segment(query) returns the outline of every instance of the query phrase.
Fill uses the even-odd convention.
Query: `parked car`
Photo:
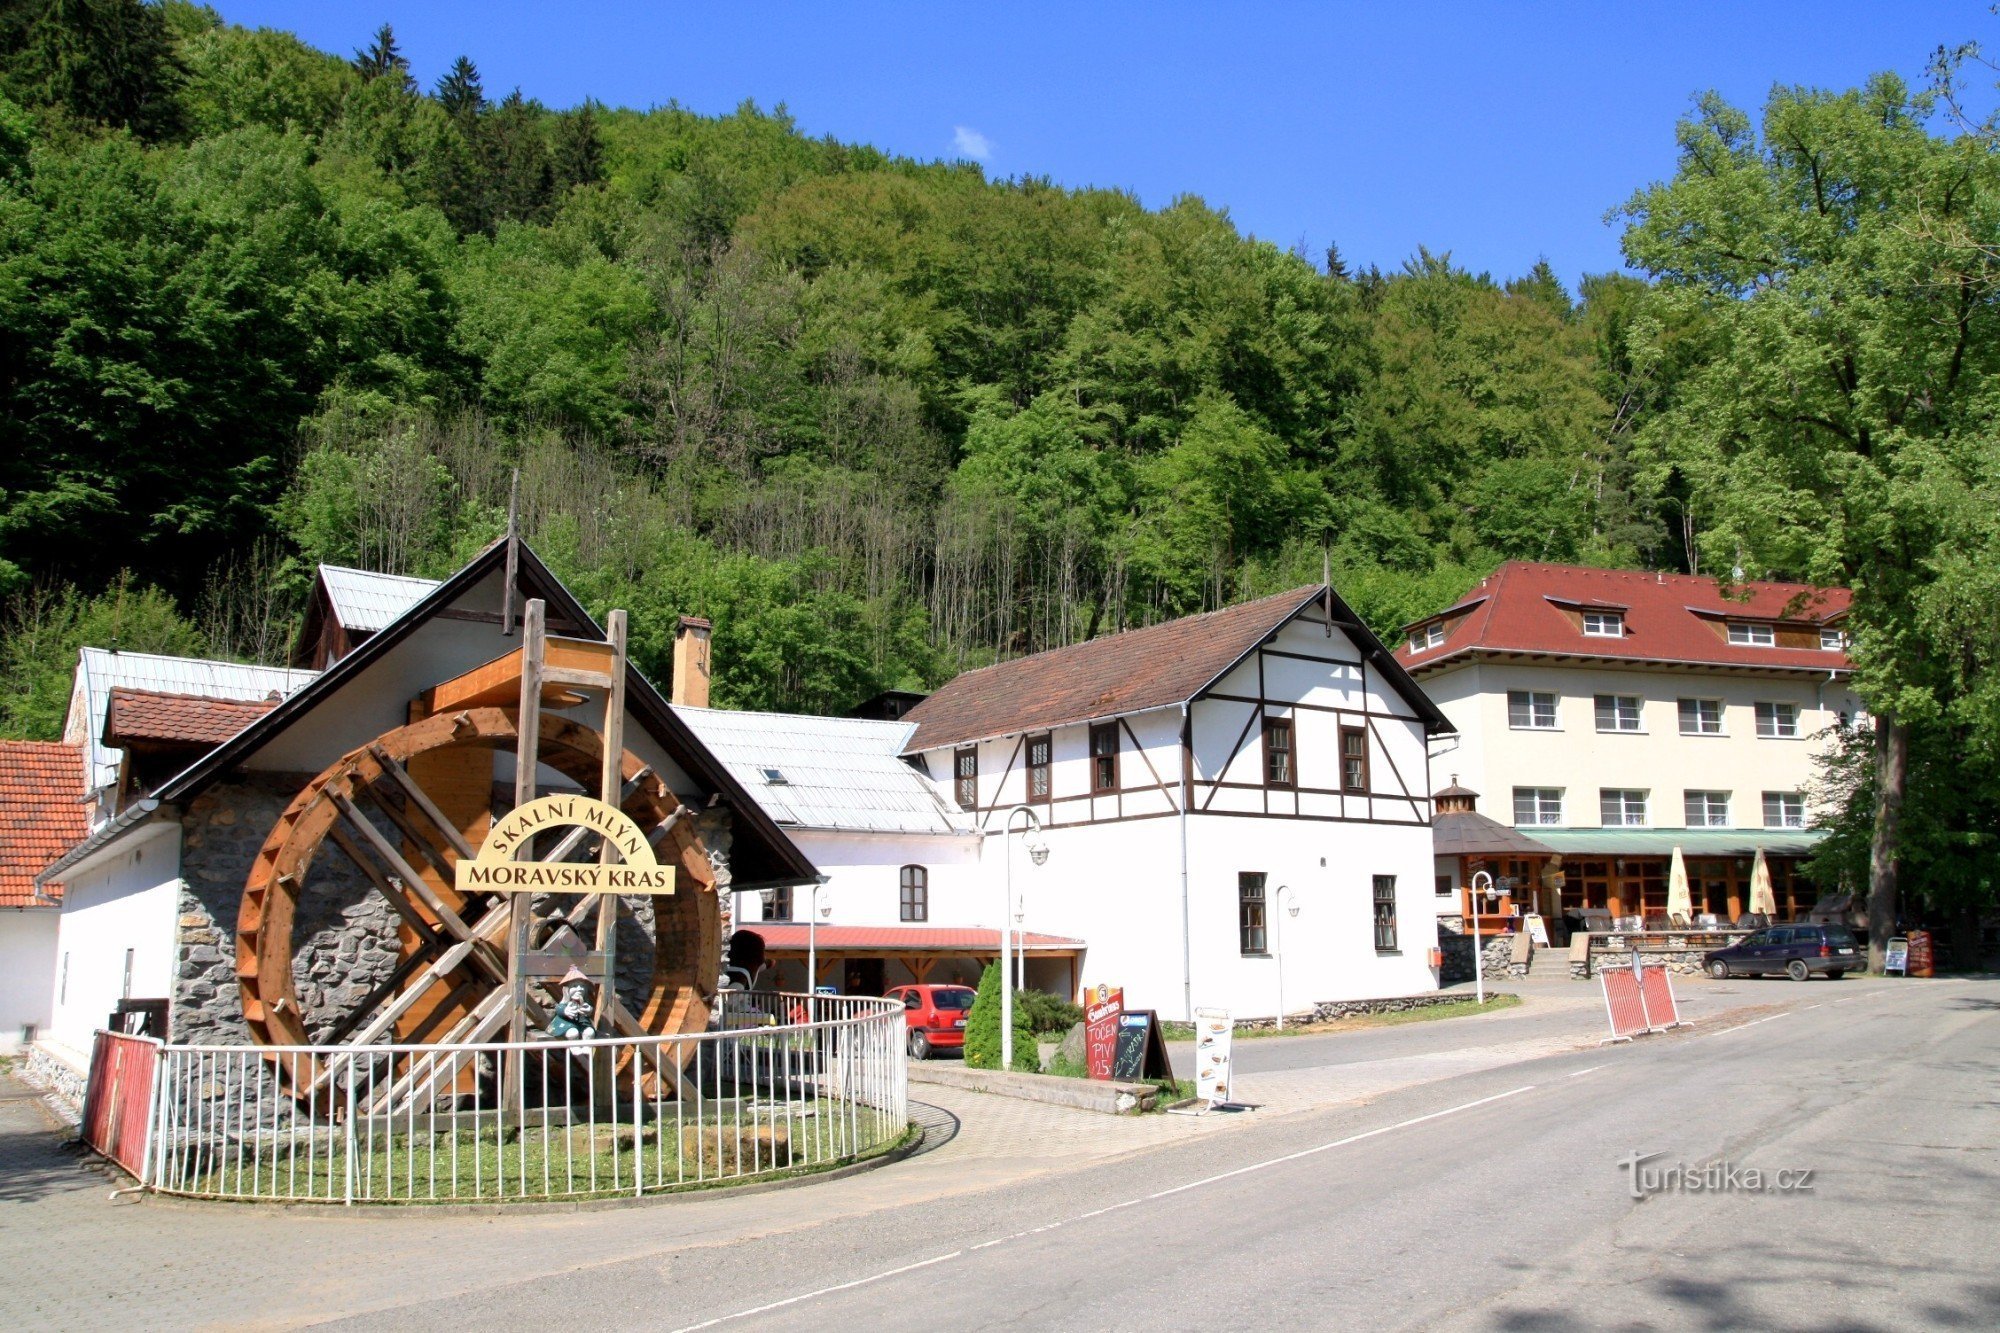
[[[1720,980],[1737,975],[1766,975],[1782,973],[1796,981],[1805,981],[1816,972],[1837,979],[1860,964],[1856,938],[1847,926],[1830,924],[1795,924],[1765,927],[1733,945],[1706,953],[1703,960],[1710,975]]]
[[[922,984],[892,988],[888,993],[889,998],[901,1000],[905,1007],[909,1055],[916,1059],[927,1059],[936,1049],[963,1049],[966,1020],[975,998],[975,991],[966,986]]]

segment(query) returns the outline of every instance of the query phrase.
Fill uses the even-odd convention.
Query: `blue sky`
[[[1319,255],[1334,240],[1352,265],[1397,266],[1421,244],[1504,278],[1546,256],[1565,281],[1619,265],[1616,228],[1602,218],[1639,186],[1672,172],[1674,123],[1697,91],[1712,88],[1751,109],[1779,82],[1845,88],[1882,69],[1919,81],[1936,46],[1976,37],[2000,47],[2000,24],[1980,0],[1731,4],[1710,3],[1213,5],[971,4],[530,3],[423,0],[224,0],[217,6],[233,22],[290,29],[320,47],[347,54],[387,19],[426,88],[459,53],[473,57],[491,94],[514,87],[555,107],[585,98],[638,107],[673,101],[704,112],[784,102],[803,129],[921,158],[975,156],[996,176],[1045,175],[1065,184],[1125,187],[1153,207],[1190,192],[1226,209],[1245,231]]]

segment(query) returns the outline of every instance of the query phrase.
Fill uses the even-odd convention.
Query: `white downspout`
[[[1182,720],[1181,736],[1184,752],[1182,771],[1183,781],[1179,815],[1181,899],[1183,934],[1184,1021],[1193,1022],[1191,954],[1191,923],[1188,824],[1189,807],[1191,799],[1191,771],[1193,762],[1190,705],[1184,700],[1181,706]]]

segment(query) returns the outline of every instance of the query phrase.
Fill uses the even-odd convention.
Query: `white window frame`
[[[1559,730],[1559,696],[1553,692],[1525,690],[1509,690],[1507,694],[1508,722],[1512,730]],[[1522,711],[1517,718],[1517,704]],[[1545,715],[1542,706],[1545,702],[1546,708]]]
[[[1755,704],[1756,724],[1756,735],[1762,739],[1796,739],[1800,738],[1799,717],[1800,708],[1797,704],[1784,701],[1760,701]]]
[[[1596,730],[1604,734],[1642,734],[1644,715],[1643,697],[1602,694],[1594,696],[1593,704]],[[1627,703],[1632,706],[1629,715],[1624,707]],[[1612,725],[1606,725],[1607,717]]]
[[[1719,699],[1690,697],[1677,699],[1677,710],[1679,721],[1679,734],[1686,736],[1720,736],[1724,734],[1723,720],[1725,715],[1724,702]],[[1713,706],[1713,727],[1706,725],[1709,719],[1704,716],[1704,706]],[[1691,718],[1694,723],[1693,729],[1688,725]]]
[[[1729,622],[1727,626],[1728,642],[1734,646],[1776,647],[1775,627],[1767,623],[1751,622]]]
[[[1409,644],[1412,651],[1424,651],[1443,644],[1447,636],[1446,628],[1443,621],[1437,621],[1417,628],[1410,633]]]
[[[1764,827],[1768,828],[1787,829],[1804,829],[1807,825],[1803,793],[1765,791],[1762,795]],[[1773,820],[1774,806],[1778,816],[1777,821]]]
[[[1600,789],[1600,819],[1602,827],[1647,827],[1649,794],[1645,789]],[[1610,817],[1614,797],[1619,817],[1615,820]],[[1634,803],[1632,798],[1636,798],[1637,819],[1632,818]]]
[[[1837,628],[1827,627],[1822,627],[1820,631],[1820,648],[1824,651],[1844,651],[1847,646],[1847,640],[1845,632]]]
[[[1515,787],[1513,791],[1514,811],[1516,826],[1529,827],[1559,826],[1562,821],[1563,788]],[[1523,811],[1522,799],[1525,794],[1530,798],[1534,817],[1526,822],[1520,818]]]
[[[1624,612],[1601,610],[1583,610],[1582,615],[1582,632],[1587,637],[1624,638]]]
[[[1729,791],[1691,790],[1684,790],[1684,818],[1687,828],[1729,827]],[[1700,817],[1697,819],[1697,797],[1700,801]]]

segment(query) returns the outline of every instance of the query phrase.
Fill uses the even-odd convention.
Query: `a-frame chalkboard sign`
[[[1174,1078],[1156,1010],[1127,1010],[1121,1016],[1113,1059],[1112,1078],[1116,1080],[1173,1080]]]

